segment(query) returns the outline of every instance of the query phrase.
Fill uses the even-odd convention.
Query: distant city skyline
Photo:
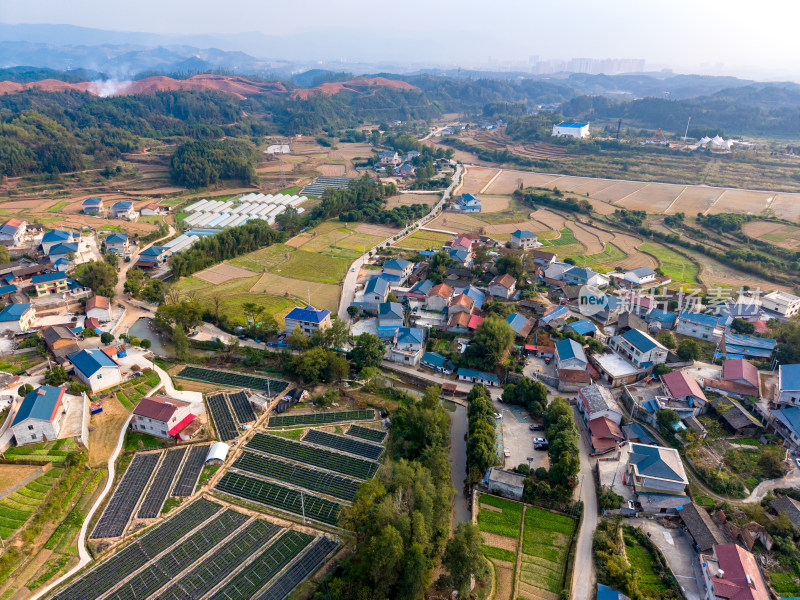
[[[765,0],[756,5],[738,0],[675,0],[668,5],[630,0],[539,2],[508,0],[492,3],[464,0],[457,5],[413,0],[391,7],[361,0],[333,3],[321,0],[298,0],[292,3],[248,0],[229,0],[224,3],[196,0],[188,11],[185,3],[138,0],[136,4],[86,0],[74,4],[51,0],[1,0],[0,19],[7,24],[65,24],[113,31],[150,33],[174,38],[174,43],[197,44],[189,40],[205,40],[225,50],[240,50],[259,58],[459,66],[467,68],[522,65],[534,68],[529,57],[540,57],[541,70],[565,65],[575,72],[625,72],[625,64],[633,71],[670,68],[678,72],[734,75],[757,79],[800,78],[800,45],[796,44],[795,24],[800,16],[800,4]],[[599,61],[605,61],[605,70],[597,71]]]

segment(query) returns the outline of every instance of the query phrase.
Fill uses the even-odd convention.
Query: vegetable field
[[[288,388],[288,383],[284,381],[232,372],[191,366],[187,366],[178,373],[176,377],[208,383],[217,384],[223,387],[242,388],[265,392],[269,391],[273,396]]]
[[[276,416],[269,419],[268,427],[272,428],[277,427],[284,427],[300,425],[321,425],[349,421],[358,421],[371,420],[375,419],[375,411],[372,409],[364,410],[338,411],[326,412],[295,414]]]

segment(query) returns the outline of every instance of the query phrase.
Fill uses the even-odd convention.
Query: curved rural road
[[[395,237],[407,235],[415,227],[420,227],[437,216],[448,200],[453,192],[460,184],[461,177],[464,171],[464,165],[458,164],[451,184],[444,192],[439,202],[433,207],[429,213],[413,223],[400,232],[394,234],[363,254],[351,264],[342,284],[338,314],[339,318],[350,322],[347,310],[353,300],[359,272],[369,254]]]
[[[112,488],[115,480],[115,463],[123,444],[128,425],[132,416],[132,414],[126,421],[121,429],[117,445],[109,458],[107,467],[108,473],[107,483],[97,500],[88,512],[84,520],[80,531],[77,545],[79,558],[79,563],[61,577],[31,597],[30,600],[36,600],[44,596],[51,590],[72,576],[89,563],[92,559],[85,547],[85,542],[88,526],[94,514],[101,504],[106,496]]]

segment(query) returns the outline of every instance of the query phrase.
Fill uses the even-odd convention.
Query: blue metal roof
[[[630,272],[641,278],[641,277],[649,275],[654,275],[655,271],[650,267],[641,267],[630,270]]]
[[[800,364],[779,365],[779,374],[781,390],[800,390]]]
[[[318,310],[311,306],[303,308],[301,307],[295,307],[286,315],[285,319],[286,319],[319,324],[327,317],[330,315],[330,311],[326,309]]]
[[[71,232],[60,230],[50,230],[44,234],[42,239],[42,243],[61,242],[71,240],[75,235]]]
[[[575,332],[581,335],[585,335],[596,332],[597,330],[596,326],[591,321],[584,319],[575,321],[567,325],[566,328]]]
[[[677,318],[677,314],[669,312],[659,309],[652,309],[646,316],[647,319],[660,322],[661,323],[673,323]]]
[[[101,204],[102,200],[100,197],[91,197],[93,198],[88,198],[82,202],[83,207],[84,206],[96,206],[100,204]]]
[[[603,584],[597,583],[597,589],[596,600],[624,600],[628,597],[617,590],[609,587]]]
[[[494,374],[465,368],[459,368],[457,372],[459,377],[478,378],[495,383],[499,385],[500,381],[498,377]]]
[[[399,327],[397,330],[397,334],[396,343],[422,344],[424,341],[424,330],[421,328]]]
[[[529,231],[517,229],[511,235],[520,239],[538,238],[538,236]]]
[[[668,479],[675,481],[682,481],[682,477],[671,468],[662,460],[659,447],[640,444],[633,444],[629,453],[629,461],[637,465],[639,473],[646,476]]]
[[[465,250],[457,249],[449,249],[448,253],[451,259],[455,260],[462,263],[466,261],[469,257],[469,253]]]
[[[515,332],[519,334],[521,330],[528,322],[527,318],[520,314],[516,313],[512,313],[512,314],[508,316],[506,320],[509,325]]]
[[[11,304],[5,307],[0,313],[0,322],[18,322],[31,305],[30,303],[20,303],[18,304]]]
[[[474,302],[475,308],[480,310],[485,300],[485,294],[480,290],[471,285],[464,290],[463,289],[463,293],[470,297]]]
[[[66,279],[66,275],[62,272],[53,272],[55,273],[50,273],[34,276],[30,279],[35,286],[42,283],[47,283],[54,282]]]
[[[112,205],[112,210],[123,209],[131,208],[132,206],[132,202],[128,201],[119,201]]]
[[[110,235],[105,240],[107,244],[114,243],[121,243],[127,241],[128,237],[128,233],[114,233]]]
[[[565,122],[564,122],[557,124],[558,127],[573,128],[582,128],[588,125],[588,123]]]
[[[441,354],[433,352],[426,352],[422,357],[421,361],[440,368],[444,366],[447,363],[449,363],[449,360]]]
[[[557,342],[555,346],[560,360],[567,360],[575,358],[580,360],[586,363],[586,357],[581,345],[571,339],[567,338]]]
[[[431,281],[426,279],[418,282],[412,287],[410,291],[418,293],[427,295],[427,294],[434,285]]]
[[[772,415],[781,422],[788,428],[793,431],[795,435],[800,436],[800,407],[792,406],[787,406],[783,408],[771,410]]]
[[[104,367],[117,366],[117,363],[110,358],[105,353],[98,349],[84,349],[77,353],[67,355],[69,359],[78,370],[82,372],[85,376],[89,377]]]
[[[402,270],[411,265],[411,262],[403,259],[392,258],[388,260],[384,263],[384,268],[394,269],[398,270]]]
[[[51,421],[57,406],[64,393],[64,389],[59,387],[54,387],[46,385],[42,385],[41,387],[28,393],[23,400],[12,424],[16,425],[29,418],[37,419],[45,421]]]
[[[8,285],[0,286],[0,295],[4,295],[10,293],[12,293],[18,291],[18,290],[17,286],[12,284],[13,285]]]
[[[718,326],[719,318],[716,316],[684,310],[679,315],[680,320],[700,325],[705,327],[714,328]]]
[[[153,256],[158,256],[164,253],[167,249],[161,246],[151,246],[151,247],[141,252],[140,255]]]
[[[365,288],[365,293],[375,293],[379,295],[384,295],[388,292],[389,282],[388,280],[384,278],[379,276],[369,280]]]
[[[647,352],[658,346],[650,337],[635,329],[631,329],[621,335],[621,336],[641,352]]]
[[[569,308],[566,306],[558,306],[547,313],[540,318],[540,322],[547,323],[553,320],[566,316],[569,312]]]
[[[772,351],[777,345],[777,341],[774,339],[729,333],[725,333],[725,342],[727,347],[728,344]]]
[[[385,302],[379,304],[378,309],[379,318],[392,318],[403,319],[404,315],[403,309],[401,304],[396,302]]]
[[[67,254],[72,252],[73,253],[78,251],[78,244],[75,242],[60,242],[62,243],[57,243],[51,246],[48,252],[48,256],[53,255]]]

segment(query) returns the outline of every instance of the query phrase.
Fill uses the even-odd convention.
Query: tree
[[[429,270],[428,279],[437,284],[443,281],[445,272],[452,262],[452,259],[446,251],[440,250],[429,260]]]
[[[523,377],[518,384],[509,384],[505,386],[502,397],[504,403],[526,406],[531,415],[539,417],[547,405],[547,389],[540,381],[534,381],[527,377]]]
[[[306,383],[313,384],[317,384],[322,380],[328,366],[328,357],[326,351],[320,347],[314,347],[304,352],[295,358],[294,365],[294,370]]]
[[[363,333],[355,338],[355,345],[351,353],[351,357],[357,369],[361,370],[367,367],[378,367],[383,360],[386,350],[384,343],[377,336],[367,333]]]
[[[349,325],[344,319],[333,319],[331,326],[323,330],[323,339],[326,346],[339,349],[343,348],[351,339],[351,335]]]
[[[242,304],[242,309],[249,327],[250,333],[252,334],[258,326],[260,315],[264,312],[265,308],[264,306],[260,306],[253,302],[247,302]]]
[[[185,333],[202,323],[202,308],[197,302],[187,299],[183,299],[176,303],[170,304],[163,304],[159,306],[156,312],[156,321],[160,326],[165,326],[173,331],[173,337],[175,329],[180,329]]]
[[[10,256],[8,250],[5,246],[0,246],[0,264],[6,264],[10,262]]]
[[[653,375],[660,376],[672,372],[672,369],[665,364],[661,363],[654,366],[653,371]]]
[[[152,344],[151,340],[145,338],[140,341],[140,346],[144,349],[150,349],[152,345]]]
[[[141,342],[140,338],[133,336],[135,337],[129,337],[128,339],[128,343],[132,346],[140,346]]]
[[[352,319],[356,317],[359,313],[360,311],[358,307],[354,305],[351,305],[347,307],[347,313],[350,317]]]
[[[87,327],[82,330],[81,335],[84,337],[95,337],[98,335],[95,329],[89,328],[91,327]]]
[[[390,292],[387,297],[387,301],[397,303],[398,301],[398,299],[394,292]]]
[[[734,318],[731,324],[731,328],[738,333],[743,334],[751,334],[755,332],[755,326],[754,324],[738,317]]]
[[[657,416],[657,422],[659,426],[671,432],[674,432],[674,426],[681,421],[678,413],[671,409],[663,409],[658,411]]]
[[[180,327],[174,327],[172,334],[172,339],[175,349],[176,357],[181,360],[185,360],[188,355],[188,338],[184,330]]]
[[[780,448],[772,446],[763,446],[761,454],[758,463],[767,478],[775,478],[782,477],[787,471],[784,461],[784,451]]]
[[[92,261],[79,266],[77,277],[78,281],[85,287],[91,288],[98,295],[109,297],[113,297],[118,278],[116,268],[105,261]]]
[[[53,386],[59,386],[69,379],[68,375],[64,367],[57,364],[46,371],[44,377],[44,383]]]
[[[365,367],[359,372],[358,379],[364,383],[365,387],[369,390],[373,388],[375,380],[381,375],[381,371],[376,367]]]
[[[79,395],[85,393],[89,394],[91,391],[91,387],[82,382],[76,381],[71,381],[68,387],[69,393],[75,395]]]
[[[513,330],[505,320],[493,315],[488,315],[476,329],[472,342],[465,351],[465,356],[470,364],[476,367],[491,371],[504,359],[513,342],[515,334]]]
[[[297,349],[301,349],[308,348],[310,344],[310,338],[302,331],[298,325],[286,338],[286,342],[290,348]]]
[[[109,344],[113,342],[115,338],[114,338],[113,334],[112,334],[108,332],[102,332],[100,336],[101,342],[101,343],[105,344]]]
[[[28,383],[26,383],[19,387],[18,392],[18,396],[23,397],[23,398],[34,389],[32,385]]]
[[[489,571],[487,563],[483,553],[483,540],[478,526],[471,522],[467,521],[459,523],[452,538],[448,541],[442,559],[442,565],[448,571],[450,584],[459,592],[459,598],[469,597],[471,578],[481,579],[488,575]]]
[[[496,267],[500,274],[509,274],[517,280],[521,279],[524,274],[524,269],[521,257],[517,254],[510,254],[504,254],[496,260]]]
[[[337,382],[346,378],[349,374],[349,365],[345,357],[338,353],[330,349],[327,354],[328,365],[327,366],[327,382]]]
[[[687,338],[687,339],[682,340],[677,349],[677,355],[684,360],[697,360],[700,354],[700,348],[698,344],[695,340]]]
[[[671,331],[667,330],[661,330],[657,335],[656,339],[665,347],[670,350],[675,349],[676,345],[676,341],[674,335]]]

